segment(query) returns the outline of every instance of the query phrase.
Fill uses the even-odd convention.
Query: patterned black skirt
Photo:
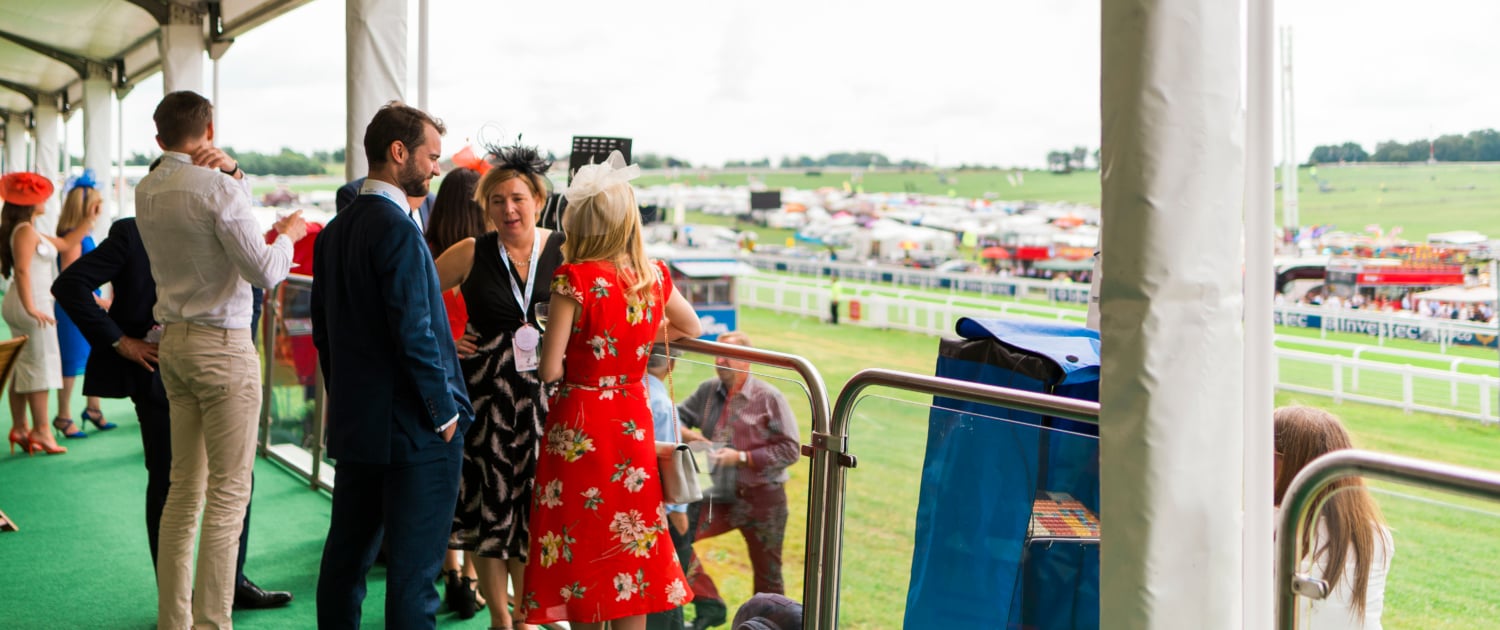
[[[487,340],[481,338],[477,356],[461,361],[476,418],[465,437],[459,497],[449,543],[450,548],[471,551],[483,557],[526,560],[528,553],[528,524],[539,441],[546,412],[542,387],[536,371],[519,373],[515,370],[510,333],[505,333]]]

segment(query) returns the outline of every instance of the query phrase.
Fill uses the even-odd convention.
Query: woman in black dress
[[[507,576],[516,593],[524,592],[524,569],[529,543],[527,528],[538,445],[546,410],[536,363],[540,332],[532,305],[549,302],[551,276],[561,261],[562,234],[536,227],[536,215],[547,199],[547,163],[531,148],[515,146],[493,151],[493,166],[479,181],[475,198],[484,208],[496,231],[457,242],[438,258],[437,267],[444,290],[460,286],[468,312],[467,335],[478,351],[461,360],[476,419],[466,436],[459,499],[449,546],[475,553],[481,591],[489,603],[492,627],[512,628],[507,596]]]

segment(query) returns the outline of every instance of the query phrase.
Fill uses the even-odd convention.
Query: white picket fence
[[[1499,421],[1500,404],[1494,397],[1500,393],[1500,377],[1469,373],[1480,369],[1500,373],[1500,362],[1323,340],[1318,338],[1279,335],[1276,340],[1277,380],[1279,389],[1328,397],[1339,403],[1345,400],[1475,420],[1488,424]],[[867,285],[845,285],[841,323],[875,328],[900,330],[936,336],[953,336],[956,322],[963,317],[1025,319],[1082,323],[1087,315],[1081,310],[1029,305],[998,298],[978,299]],[[737,279],[737,300],[742,305],[799,315],[826,318],[829,312],[830,289],[826,281],[785,276],[746,276]],[[1447,370],[1365,358],[1371,356],[1446,364]],[[1282,346],[1299,346],[1351,352],[1353,357],[1298,350]]]

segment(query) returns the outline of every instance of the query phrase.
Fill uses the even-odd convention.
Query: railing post
[[[1480,409],[1481,421],[1487,423],[1496,421],[1496,418],[1492,415],[1492,411],[1490,393],[1490,387],[1488,382],[1481,382],[1479,386],[1480,402]]]
[[[262,371],[262,395],[260,444],[259,455],[265,457],[269,451],[271,433],[274,386],[273,382],[278,325],[280,317],[280,298],[284,283],[264,291],[262,295],[261,339],[263,360]]]
[[[1362,347],[1356,347],[1353,351],[1352,373],[1351,386],[1350,391],[1359,392],[1360,372],[1359,365],[1361,352],[1365,349]]]
[[[1341,404],[1343,401],[1343,363],[1346,360],[1340,355],[1334,355],[1333,360],[1333,399],[1335,404]]]
[[[1411,371],[1412,367],[1410,364],[1405,364],[1402,374],[1403,402],[1405,413],[1411,414],[1413,410],[1414,399],[1413,394],[1413,376]]]
[[[1450,380],[1450,400],[1453,407],[1457,410],[1459,396],[1458,392],[1459,388],[1457,377],[1459,373],[1459,368],[1464,359],[1460,358],[1452,361],[1450,368],[1451,373],[1453,374],[1454,378]]]
[[[320,488],[320,475],[324,445],[324,431],[326,420],[326,395],[320,360],[314,374],[315,384],[314,405],[313,440],[309,451],[312,458],[310,470],[310,488],[315,491]]]

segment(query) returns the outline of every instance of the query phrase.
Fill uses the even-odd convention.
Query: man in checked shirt
[[[784,485],[788,478],[787,468],[800,458],[798,426],[785,397],[773,386],[751,375],[748,362],[722,358],[716,360],[717,378],[706,380],[678,407],[684,442],[707,441],[721,446],[709,454],[715,486],[698,508],[696,541],[702,541],[736,529],[744,537],[754,573],[754,593],[785,593],[781,556],[788,511],[787,498]],[[697,612],[694,628],[707,628],[723,623],[728,613],[713,581],[696,561],[688,572]],[[718,342],[750,347],[749,337],[737,331],[720,335]]]

